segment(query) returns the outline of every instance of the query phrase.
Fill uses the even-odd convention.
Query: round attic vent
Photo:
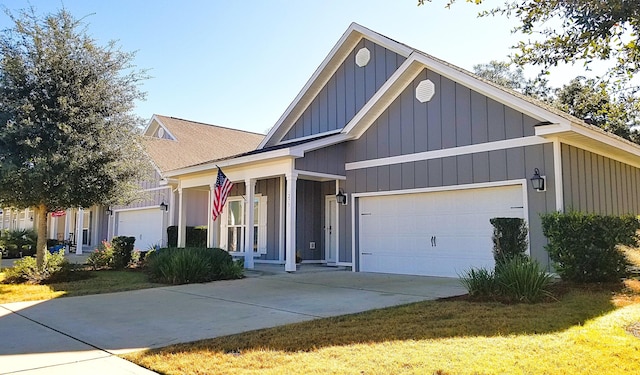
[[[366,48],[361,48],[357,53],[355,57],[355,61],[356,63],[359,67],[363,67],[367,65],[369,63],[370,59],[370,51]]]
[[[427,102],[431,100],[435,93],[435,87],[433,82],[427,79],[420,82],[416,88],[415,93],[417,100],[423,103]]]
[[[160,138],[164,138],[165,132],[164,128],[160,127],[157,132],[158,137]]]

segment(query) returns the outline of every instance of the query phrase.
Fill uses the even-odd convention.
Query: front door
[[[336,198],[333,194],[326,197],[325,206],[325,259],[328,265],[335,265],[337,262],[337,242],[338,238],[337,223],[337,205]]]

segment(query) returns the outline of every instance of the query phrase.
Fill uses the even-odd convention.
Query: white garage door
[[[489,221],[493,217],[515,217],[524,218],[522,185],[450,191],[367,197],[360,198],[359,221],[359,257],[360,271],[420,275],[455,277],[471,267],[494,267],[492,250],[492,234],[493,228]]]
[[[118,218],[117,227],[115,231],[115,236],[131,236],[136,238],[135,247],[141,250],[147,250],[151,245],[162,243],[163,231],[163,211],[156,208],[127,211],[118,212]]]

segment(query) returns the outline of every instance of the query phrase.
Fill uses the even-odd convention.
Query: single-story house
[[[108,207],[98,206],[87,208],[74,208],[48,215],[48,237],[62,241],[70,240],[75,244],[79,238],[81,245],[75,247],[75,252],[92,251],[103,241],[116,236],[136,236],[135,248],[142,250],[146,250],[155,245],[167,246],[167,227],[177,223],[177,211],[175,207],[176,194],[170,180],[163,175],[165,171],[183,167],[209,160],[226,157],[255,149],[264,138],[264,135],[250,132],[160,115],[153,115],[143,132],[145,149],[153,163],[152,174],[147,180],[140,182],[142,199],[129,205]],[[28,229],[35,228],[32,210],[18,210],[6,208],[0,210],[0,229]],[[194,199],[194,205],[188,206],[189,214],[184,219],[185,224],[191,226],[206,226],[208,215],[205,207],[197,206]],[[206,196],[207,192],[194,190],[190,193],[194,198]]]
[[[209,245],[223,247],[236,256],[245,256],[245,267],[252,268],[255,262],[282,263],[287,271],[296,271],[296,255],[304,261],[351,267],[355,271],[442,276],[453,276],[470,267],[493,266],[491,217],[523,217],[529,225],[529,255],[549,267],[539,214],[572,209],[610,214],[640,213],[640,147],[547,105],[484,80],[464,70],[354,23],[349,27],[274,126],[254,150],[231,157],[218,158],[162,172],[178,194],[171,204],[177,208],[178,245],[185,245],[185,226],[189,225],[192,209],[209,213],[219,167],[234,184],[220,219],[207,221]],[[534,189],[530,180],[535,175],[545,180],[544,188]]]

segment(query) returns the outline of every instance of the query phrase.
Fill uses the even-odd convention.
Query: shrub
[[[97,270],[101,269],[112,268],[114,259],[114,254],[112,244],[106,241],[102,241],[102,242],[95,251],[91,253],[87,259],[87,263],[92,269]]]
[[[490,296],[495,295],[497,291],[494,272],[484,268],[479,268],[477,269],[471,269],[465,272],[461,275],[459,275],[461,282],[471,296]]]
[[[187,226],[185,232],[185,241],[186,247],[191,247],[195,248],[198,247],[202,248],[206,247],[207,243],[207,226],[198,226],[194,227],[190,226]],[[178,226],[167,226],[168,243],[168,247],[177,247],[177,240]]]
[[[539,301],[543,298],[551,295],[547,288],[552,280],[552,276],[545,272],[541,267],[537,261],[530,259],[525,256],[517,256],[496,266],[495,275],[496,286],[501,295],[520,302],[534,303]]]
[[[4,248],[8,258],[17,258],[23,256],[30,256],[35,254],[36,250],[37,235],[35,231],[30,229],[20,229],[18,230],[6,230],[1,233],[0,238],[0,248]]]
[[[113,261],[112,268],[119,270],[123,269],[127,267],[131,261],[132,253],[134,249],[135,237],[122,236],[118,236],[113,238],[111,242],[113,249]]]
[[[147,256],[147,261],[148,271],[152,280],[165,283],[174,284],[181,284],[207,282],[217,280],[238,278],[242,277],[242,269],[241,263],[234,262],[231,256],[224,250],[216,248],[165,248],[155,251],[150,251]]]
[[[71,271],[71,265],[64,257],[64,252],[62,251],[52,254],[45,252],[44,257],[44,262],[42,268],[37,267],[35,257],[28,256],[16,261],[12,267],[5,270],[5,278],[4,282],[9,283],[20,283],[25,282],[35,284],[43,283],[49,281],[54,278],[58,279],[62,278]]]
[[[522,218],[491,218],[490,222],[494,227],[492,239],[493,241],[493,253],[496,265],[506,262],[517,257],[525,257],[528,243],[527,238],[528,231],[526,223]]]
[[[577,282],[615,282],[628,275],[628,269],[629,264],[623,252],[619,249],[617,245],[637,246],[638,239],[637,232],[640,227],[640,223],[636,217],[631,215],[619,216],[608,216],[592,214],[587,214],[573,211],[566,213],[551,213],[542,215],[542,222],[543,232],[550,242],[545,247],[559,275],[565,280]]]
[[[510,301],[534,303],[551,295],[547,288],[552,280],[552,276],[548,274],[542,269],[537,261],[529,259],[525,254],[502,262],[496,267],[494,272],[484,268],[471,269],[460,275],[460,281],[468,291],[469,295],[476,297],[498,297]]]

